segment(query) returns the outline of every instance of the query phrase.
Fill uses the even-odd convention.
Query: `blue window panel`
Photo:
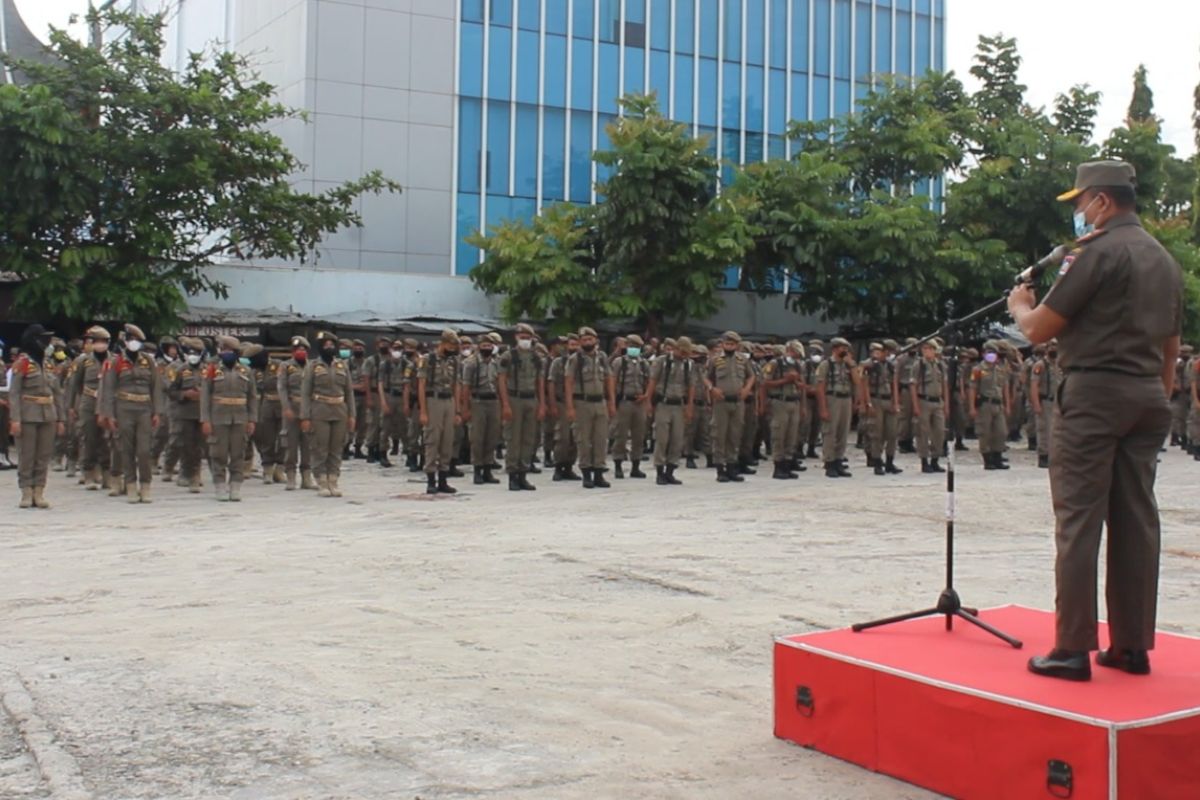
[[[912,69],[911,34],[911,16],[907,14],[901,14],[896,17],[896,72],[900,74],[910,74]]]
[[[669,111],[670,87],[670,69],[671,63],[669,53],[652,50],[650,56],[650,88],[652,92],[656,93],[660,109],[664,114]]]
[[[814,27],[814,48],[812,70],[815,75],[823,75],[828,76],[831,64],[831,0],[811,0],[815,4]]]
[[[695,119],[695,109],[693,103],[694,77],[693,73],[694,65],[694,60],[691,56],[677,55],[676,59],[674,76],[675,90],[675,119],[680,121],[691,122]]]
[[[512,23],[512,0],[490,0],[490,20],[492,24],[511,27]]]
[[[729,290],[738,289],[738,283],[739,269],[736,267],[730,267],[725,270],[724,282],[721,288]]]
[[[566,112],[559,109],[546,108],[544,112],[543,127],[543,150],[542,154],[543,172],[543,199],[547,202],[564,200],[565,180]]]
[[[605,42],[601,42],[600,47],[598,71],[598,105],[601,112],[616,113],[618,109],[617,101],[621,92],[619,81],[619,49],[617,45]]]
[[[608,133],[609,126],[615,123],[617,119],[615,116],[607,115],[599,115],[597,122],[597,129],[596,133],[597,141],[597,151],[606,151],[611,149],[611,140]],[[613,168],[603,165],[597,165],[597,182],[602,182],[607,180],[613,174]]]
[[[945,53],[944,20],[938,17],[935,24],[935,40],[937,44],[936,61],[935,69],[938,71],[945,71]]]
[[[698,128],[698,137],[705,143],[705,152],[711,156],[717,156],[716,139],[716,132],[715,128],[705,127]]]
[[[469,244],[465,241],[467,237],[478,231],[480,224],[480,195],[476,193],[459,193],[457,200],[456,241],[456,274],[461,275],[467,275],[478,262],[481,254],[479,249]]]
[[[768,139],[768,158],[771,160],[780,160],[786,158],[786,141],[784,136],[780,135],[770,135]]]
[[[458,190],[479,193],[480,183],[482,135],[482,105],[480,100],[472,98],[462,97],[459,102],[458,181]]]
[[[650,33],[651,39],[650,46],[654,49],[665,51],[670,51],[671,25],[670,0],[651,0],[651,28]]]
[[[897,9],[905,11],[911,10],[911,0],[894,0],[894,4]]]
[[[695,27],[695,0],[676,0],[676,4],[674,24],[675,28],[675,48],[677,53],[694,54]]]
[[[620,36],[620,5],[619,0],[599,0],[598,20],[599,28],[599,39],[603,42],[619,42]]]
[[[857,107],[861,106],[862,101],[866,99],[871,93],[871,89],[869,84],[859,83],[854,83],[854,89],[855,103]]]
[[[740,61],[742,56],[742,26],[743,0],[724,0],[724,21],[725,31],[723,56],[726,61]]]
[[[930,68],[931,18],[927,16],[917,16],[916,21],[916,73],[923,76]]]
[[[764,69],[760,66],[748,66],[746,70],[746,116],[744,122],[745,129],[752,131],[765,131],[764,115],[765,111],[764,100]]]
[[[876,13],[875,56],[877,73],[891,73],[891,39],[892,21],[890,9],[877,8]]]
[[[555,0],[547,0],[546,5],[546,32],[550,34],[567,35],[567,8],[566,3]]]
[[[715,127],[717,123],[717,102],[718,74],[717,63],[715,59],[701,58],[699,73],[700,82],[699,89],[700,106],[699,111],[699,124]]]
[[[487,144],[487,189],[489,193],[508,194],[510,150],[510,108],[508,102],[488,101]]]
[[[626,0],[626,4],[625,17],[627,22],[644,24],[646,20],[646,7],[645,9],[646,0]]]
[[[572,29],[574,37],[583,38],[590,40],[593,38],[594,26],[594,0],[571,0],[573,6]],[[563,0],[548,0],[551,4],[564,5]]]
[[[809,36],[810,30],[809,24],[810,4],[811,0],[791,0],[792,4],[792,69],[801,72],[808,72],[810,68]]]
[[[538,115],[536,105],[520,104],[517,108],[515,151],[515,159],[514,188],[517,195],[528,198],[536,198],[538,157],[537,147],[538,141]]]
[[[488,84],[487,95],[489,99],[509,99],[511,88],[511,49],[512,45],[511,30],[493,25],[490,29],[489,55],[488,62]]]
[[[625,60],[624,89],[626,93],[634,92],[641,94],[644,90],[644,64],[645,50],[626,47],[624,55]]]
[[[745,0],[746,51],[746,59],[748,64],[761,65],[765,64],[765,40],[766,30],[764,14],[766,0]]]
[[[511,213],[511,219],[523,222],[531,222],[537,214],[537,209],[536,200],[527,198],[512,198],[510,203]]]
[[[792,101],[792,120],[803,121],[808,121],[808,75],[803,73],[792,73],[791,91]]]
[[[482,97],[483,65],[482,61],[483,43],[483,26],[472,23],[463,23],[461,33],[460,86],[460,95],[475,97]]]
[[[540,7],[542,0],[520,0],[519,7],[519,27],[524,30],[537,31],[540,29]]]
[[[764,161],[764,143],[765,135],[757,132],[751,132],[746,134],[745,153],[745,163],[748,164]]]
[[[775,134],[782,134],[786,132],[787,124],[787,71],[773,69],[770,73],[770,81],[769,92],[770,104],[768,130]]]
[[[566,107],[566,82],[567,40],[565,36],[554,35],[545,37],[544,103],[548,106],[559,107]]]
[[[590,112],[572,111],[571,116],[570,166],[570,201],[588,203],[591,198],[591,158],[592,120]]]
[[[835,76],[839,78],[850,78],[852,69],[850,48],[852,40],[850,35],[851,29],[851,5],[850,0],[835,0],[836,34],[837,40],[834,44],[835,56]]]
[[[489,231],[493,230],[504,222],[512,219],[512,198],[506,195],[493,195],[489,194],[486,198],[486,224]]]
[[[830,79],[822,76],[815,76],[813,81],[812,96],[813,111],[812,116],[812,121],[824,121],[830,119]]]
[[[835,81],[835,116],[842,116],[848,114],[851,109],[851,100],[852,96],[851,81],[839,79]]]
[[[741,152],[741,132],[734,130],[724,130],[722,136],[721,158],[725,163],[722,169],[722,183],[726,185],[732,183],[734,172],[733,165],[740,164]]]
[[[463,21],[483,23],[483,14],[484,0],[461,0],[461,17]]]
[[[919,14],[932,14],[931,4],[931,0],[917,0],[917,10]]]
[[[872,44],[871,39],[871,7],[867,4],[860,2],[855,7],[856,21],[856,62],[854,66],[855,79],[859,81],[869,81],[871,73]]]
[[[539,37],[537,33],[523,30],[518,33],[517,93],[516,101],[526,103],[537,103],[539,94]]]
[[[727,62],[722,65],[723,83],[723,103],[721,127],[726,128],[738,129],[741,125],[741,65]]]
[[[700,54],[705,57],[717,58],[719,53],[719,17],[718,4],[721,0],[699,0],[700,6]]]
[[[770,0],[770,19],[771,23],[769,65],[776,68],[786,68],[787,62],[787,42],[789,33],[787,23],[788,0]]]
[[[572,44],[573,49],[571,99],[570,105],[572,109],[590,110],[592,106],[593,45],[591,40],[573,39]]]

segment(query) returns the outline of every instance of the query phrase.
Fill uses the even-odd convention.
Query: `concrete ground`
[[[754,477],[741,485],[717,485],[712,472],[681,470],[681,488],[627,480],[604,492],[534,477],[538,492],[518,494],[461,480],[456,498],[428,500],[406,471],[348,463],[341,501],[249,483],[239,505],[156,483],[154,504],[134,506],[77,487],[60,472],[51,477],[52,511],[17,511],[14,472],[1,473],[0,687],[8,714],[0,715],[0,798],[491,798],[577,800],[596,798],[917,799],[934,795],[771,737],[771,646],[777,635],[833,627],[932,604],[942,585],[944,481],[919,474],[911,457],[902,476],[875,478],[853,450],[854,479],[831,481],[811,470],[796,482]],[[1041,607],[1052,605],[1052,522],[1046,477],[1026,451],[1016,451],[1010,473],[983,472],[973,452],[960,460],[958,576],[965,602],[982,607],[1014,602]],[[1164,525],[1160,620],[1164,629],[1200,633],[1200,498],[1194,488],[1200,465],[1174,451],[1165,455],[1158,487]]]

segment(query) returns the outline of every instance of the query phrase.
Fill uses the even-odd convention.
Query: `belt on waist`
[[[263,399],[269,401],[280,401],[281,398],[279,394],[275,393],[268,393],[263,395]]]
[[[1105,373],[1114,374],[1137,378],[1157,378],[1161,376],[1150,374],[1151,375],[1137,373],[1115,368],[1103,367],[1093,367],[1073,366],[1071,367],[1066,367],[1065,371],[1071,373]]]
[[[533,392],[509,392],[509,398],[528,399],[535,399],[537,393]]]
[[[670,406],[680,406],[684,404],[684,399],[680,398],[664,398],[662,401],[663,404]]]
[[[23,395],[21,399],[24,401],[33,403],[39,405],[49,405],[53,404],[54,400],[53,396],[29,395]]]
[[[248,400],[244,397],[213,397],[212,400],[216,405],[227,406],[245,406]]]
[[[900,382],[899,385],[903,387],[907,387],[911,385],[911,381],[907,382]]]
[[[638,402],[638,396],[632,395],[627,395],[622,398],[623,401]]]
[[[98,398],[98,390],[86,387],[85,386],[82,390],[83,395],[87,397],[94,398]]]
[[[474,399],[483,400],[496,400],[498,396],[495,392],[479,392],[472,395]]]
[[[742,402],[741,398],[736,395],[732,396],[726,396],[721,400],[726,403],[738,403]]]
[[[354,390],[353,393],[356,397],[359,396],[363,396],[367,393],[366,392],[365,390]]]
[[[1044,402],[1050,400],[1053,395],[1049,394],[1040,394],[1036,396]]]
[[[149,403],[151,399],[151,394],[138,394],[126,392],[117,392],[116,396],[118,399],[130,402],[143,403]]]
[[[1004,402],[999,399],[989,398],[980,398],[980,402],[993,405],[1000,405]]]
[[[943,398],[939,396],[923,395],[918,395],[918,399],[928,401],[939,401],[943,399]]]
[[[871,394],[870,397],[871,399],[890,400],[892,399],[891,395],[887,395]]]
[[[577,400],[582,400],[586,402],[600,402],[604,400],[604,396],[602,395],[574,394],[573,398]]]
[[[850,398],[850,392],[831,392],[832,396],[836,398]]]
[[[426,392],[426,398],[443,399],[452,399],[454,395],[450,392],[445,392],[440,391],[436,392]]]
[[[313,394],[313,399],[319,402],[332,405],[344,404],[344,395],[333,396]]]
[[[389,395],[399,397],[403,396],[404,392],[403,390],[392,389],[388,391]]]

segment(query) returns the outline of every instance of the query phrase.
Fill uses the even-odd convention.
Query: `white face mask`
[[[126,344],[126,349],[130,352],[134,353],[139,352],[142,348],[142,342],[138,340],[134,339],[135,340],[129,340]]]
[[[518,339],[517,344],[518,348],[522,350],[530,350],[533,345],[533,339]]]
[[[390,353],[392,360],[400,360],[403,356],[404,352],[401,350],[392,350]]]
[[[818,363],[818,364],[822,361],[822,357],[819,355],[812,355],[810,358],[813,363]]]
[[[201,355],[193,353],[186,356],[187,363],[194,366],[199,364],[201,360]]]
[[[796,364],[795,363],[795,358],[790,356],[788,356],[785,360],[788,365]]]

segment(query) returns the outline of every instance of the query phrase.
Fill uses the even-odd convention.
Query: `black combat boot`
[[[629,474],[629,478],[639,479],[643,479],[647,477],[645,472],[642,471],[640,466],[641,460],[639,459],[632,462],[632,467]]]
[[[355,444],[353,450],[353,458],[360,460],[364,458],[361,444]]]
[[[508,491],[522,491],[518,481],[517,473],[508,473]]]
[[[411,452],[406,455],[406,466],[410,472],[416,472],[420,471],[420,467],[418,466],[416,453]]]
[[[351,449],[349,445],[346,445],[343,451],[342,456],[343,461],[349,460],[351,457]]]
[[[957,435],[955,442],[955,450],[958,452],[962,452],[969,451],[969,448],[965,444],[961,435]]]
[[[907,439],[899,442],[898,446],[901,453],[911,454],[916,452],[912,439]]]
[[[464,477],[464,473],[458,469],[457,463],[455,460],[451,460],[450,464],[450,468],[447,472],[448,477],[453,477],[455,478]]]
[[[391,468],[393,464],[388,457],[388,452],[385,446],[382,448],[377,448],[377,463],[383,468]]]
[[[581,480],[580,475],[574,472],[572,464],[568,464],[564,465],[563,470],[564,480],[577,481]]]
[[[983,462],[983,468],[989,471],[1001,468],[997,465],[996,454],[988,453],[982,454]]]
[[[564,469],[563,465],[555,465],[554,472],[552,478],[553,482],[559,482],[567,480],[564,475]]]
[[[705,454],[705,469],[710,469],[714,468],[713,460],[711,454]]]
[[[788,463],[788,470],[794,473],[798,473],[807,471],[807,467],[797,458],[793,458]]]
[[[1010,465],[1002,453],[995,453],[994,457],[996,465],[996,469],[1002,470],[1006,470],[1010,469]]]
[[[788,471],[783,461],[776,461],[774,464],[774,471],[772,475],[772,479],[784,480],[795,477],[797,477],[788,472]]]
[[[737,468],[740,474],[745,475],[752,475],[756,474],[756,470],[750,466],[750,462],[746,460],[739,460],[738,463]]]
[[[686,459],[686,469],[697,469],[698,467],[694,456],[688,456]]]
[[[369,446],[368,449],[367,460],[366,458],[368,464],[378,463],[378,449],[374,446]]]
[[[544,471],[533,463],[532,463],[528,465],[526,472],[529,474],[540,474]]]
[[[438,489],[437,476],[433,473],[427,473],[427,486],[426,493],[432,495],[438,493]]]
[[[894,457],[890,456],[886,459],[885,466],[885,471],[889,474],[903,474],[903,469],[897,467],[894,462]]]
[[[930,468],[930,460],[926,458],[921,458],[921,472],[925,475],[933,471]]]
[[[491,466],[485,468],[484,473],[484,482],[487,484],[499,484],[500,480],[494,477]]]
[[[936,457],[930,460],[930,473],[945,473],[946,470],[940,466],[939,461]]]
[[[588,469],[582,469],[582,488],[589,489],[595,488],[595,484],[592,475],[592,470]]]
[[[656,485],[662,486],[669,485],[666,476],[666,470],[665,466],[656,466]]]
[[[400,453],[400,444],[399,440],[395,440],[391,446],[390,455],[394,456],[398,456]]]
[[[530,483],[526,477],[526,473],[522,472],[517,474],[518,489],[526,491],[535,491],[537,487]]]
[[[611,484],[604,479],[603,475],[606,470],[602,468],[597,468],[592,470],[593,474],[593,483],[596,488],[610,488]]]
[[[806,458],[814,459],[818,458],[818,455],[813,445],[808,445],[806,453]]]
[[[825,476],[829,478],[836,478],[841,477],[839,471],[837,462],[831,462],[825,462]]]
[[[1038,467],[1046,470],[1049,466],[1049,459],[1048,455],[1044,454],[1040,454],[1038,457]]]
[[[731,481],[731,479],[727,473],[725,466],[718,465],[716,468],[717,473],[716,480],[720,483],[726,483]]]
[[[836,466],[838,473],[838,477],[852,477],[852,473],[848,469],[847,465],[844,461],[836,462]]]
[[[484,477],[485,469],[481,467],[475,467],[473,471],[474,472],[473,481],[474,485],[483,485],[485,481]]]
[[[744,482],[744,479],[737,464],[731,464],[727,463],[725,466],[725,471],[727,476],[731,482]]]
[[[1028,451],[1036,451],[1038,443],[1037,436],[1035,435],[1030,435],[1028,441]]]
[[[673,485],[682,485],[682,481],[676,478],[674,474],[678,465],[670,464],[666,466],[666,479],[668,484]]]
[[[624,479],[625,475],[623,469],[623,460],[614,460],[614,479]]]
[[[873,470],[875,475],[880,476],[887,474],[884,467],[882,459],[874,459],[874,463]]]
[[[448,485],[447,480],[452,474],[451,472],[439,472],[438,477],[437,492],[447,494],[456,494],[458,490]]]

